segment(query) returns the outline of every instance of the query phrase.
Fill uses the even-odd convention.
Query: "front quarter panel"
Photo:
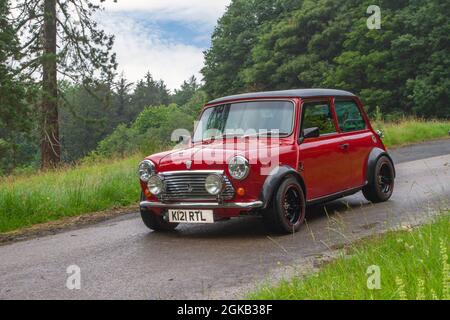
[[[366,176],[367,182],[368,182],[372,181],[375,169],[376,164],[379,158],[383,156],[386,156],[391,162],[394,169],[394,177],[396,176],[396,172],[394,162],[389,154],[384,150],[380,148],[374,148],[369,155],[367,162],[366,172]]]
[[[297,171],[293,168],[289,166],[280,166],[273,171],[271,175],[267,177],[262,188],[260,197],[263,202],[263,209],[266,209],[270,204],[270,202],[274,195],[278,187],[284,179],[288,176],[294,176],[299,182],[302,188],[305,193],[306,198],[306,190],[305,185],[303,179]]]

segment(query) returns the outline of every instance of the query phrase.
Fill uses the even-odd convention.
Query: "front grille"
[[[176,201],[213,201],[217,200],[217,196],[210,195],[205,188],[205,181],[210,173],[198,172],[193,171],[191,172],[185,172],[165,174],[163,172],[161,175],[164,179],[165,187],[165,191],[162,196],[162,200],[167,202]],[[222,196],[222,200],[230,200],[235,196],[235,191],[229,179],[224,174],[223,176],[226,186]]]

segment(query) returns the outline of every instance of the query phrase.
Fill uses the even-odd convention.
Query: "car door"
[[[300,133],[302,136],[304,131],[311,128],[318,127],[320,135],[315,137],[307,138],[301,137],[299,149],[299,161],[307,189],[307,200],[309,201],[328,196],[345,190],[349,188],[348,172],[350,167],[348,160],[348,154],[344,140],[338,132],[337,125],[332,107],[332,98],[324,100],[305,100],[302,105],[302,116]]]
[[[348,161],[351,167],[348,173],[350,185],[353,189],[364,185],[366,181],[365,170],[366,164],[369,154],[376,143],[373,133],[369,128],[366,120],[361,111],[361,107],[355,100],[351,99],[336,98],[334,101],[334,108],[340,132],[348,151]]]

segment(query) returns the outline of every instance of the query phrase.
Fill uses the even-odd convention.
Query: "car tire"
[[[365,198],[373,203],[378,203],[388,201],[391,197],[394,189],[395,173],[393,165],[389,158],[385,156],[381,156],[378,160],[375,166],[371,181],[368,181],[368,183],[363,189],[363,194]]]
[[[155,214],[155,213],[150,210],[141,209],[140,211],[142,220],[146,226],[150,229],[154,231],[161,232],[165,232],[172,231],[176,229],[178,225],[177,223],[171,223],[165,220],[163,216]],[[145,195],[141,194],[141,199],[143,199]]]
[[[170,223],[164,220],[165,219],[161,216],[156,214],[151,211],[145,211],[141,210],[141,216],[144,223],[148,228],[154,231],[161,232],[166,232],[175,230],[177,228],[178,224],[174,223]]]
[[[298,232],[305,219],[306,205],[304,192],[298,181],[294,177],[290,176],[285,179],[282,182],[279,186],[272,200],[270,205],[263,213],[264,223],[269,230],[275,233],[286,234]]]

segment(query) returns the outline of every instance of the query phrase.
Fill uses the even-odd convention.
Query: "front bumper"
[[[264,205],[262,201],[247,202],[239,203],[241,202],[225,203],[196,203],[192,202],[180,203],[168,203],[154,202],[144,201],[140,203],[141,209],[149,209],[153,208],[164,209],[239,209],[243,210],[256,209],[260,208]]]

